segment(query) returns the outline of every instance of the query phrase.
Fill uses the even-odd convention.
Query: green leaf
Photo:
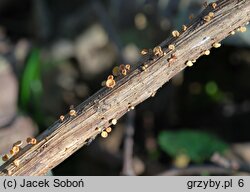
[[[202,132],[200,131],[186,130],[183,130],[179,131],[164,131],[159,134],[158,139],[158,143],[161,149],[168,154],[173,158],[175,158],[179,155],[182,154],[186,154],[192,161],[196,163],[200,163],[204,161],[209,159],[214,152],[218,152],[221,153],[225,151],[228,147],[227,144],[215,136],[211,134]]]
[[[41,115],[40,114],[40,106],[42,91],[41,70],[40,52],[39,49],[34,48],[31,52],[28,58],[23,72],[21,77],[20,92],[20,99],[19,97],[20,105],[21,109],[25,111],[30,111],[29,106],[32,106],[32,111],[34,112],[33,116],[35,116],[34,118],[39,121]]]

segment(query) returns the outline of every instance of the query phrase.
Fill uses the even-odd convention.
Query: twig
[[[230,169],[236,171],[238,171],[250,173],[250,166],[246,164],[236,160],[237,159],[231,160],[230,160],[226,158],[218,153],[216,153],[212,155],[211,160],[214,163],[219,166],[223,168]]]
[[[124,159],[122,173],[120,174],[130,176],[135,175],[135,173],[133,167],[133,146],[134,142],[133,138],[134,134],[134,124],[135,110],[131,111],[127,114],[127,124],[125,130],[124,148]]]
[[[231,34],[230,32],[246,24],[250,19],[250,0],[219,0],[215,9],[209,6],[189,25],[187,30],[181,34],[178,38],[171,38],[160,44],[161,48],[167,53],[163,56],[148,56],[144,61],[139,63],[140,67],[135,67],[128,75],[123,78],[117,80],[115,87],[111,89],[103,88],[76,108],[76,116],[71,116],[67,114],[62,122],[59,120],[37,137],[38,143],[35,145],[28,145],[3,165],[0,168],[0,175],[43,175],[51,169],[60,163],[85,144],[91,139],[94,139],[100,132],[99,128],[104,129],[110,125],[112,119],[118,119],[128,111],[128,104],[135,106],[142,102],[149,97],[165,83],[175,75],[186,67],[185,63],[189,60],[196,59],[205,53],[204,51],[210,49],[215,42],[219,42]],[[211,21],[205,22],[202,17],[213,11],[215,15]],[[175,52],[166,49],[170,42],[175,45]],[[20,166],[16,167],[13,163],[14,159],[19,159]],[[174,54],[176,60],[168,61]]]

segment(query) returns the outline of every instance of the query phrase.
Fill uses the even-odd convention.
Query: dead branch
[[[115,87],[111,89],[103,88],[76,108],[76,116],[65,115],[63,122],[59,120],[37,137],[38,143],[35,145],[27,145],[16,155],[0,167],[0,175],[43,175],[51,169],[59,164],[77,150],[87,143],[90,139],[94,139],[100,132],[99,128],[103,129],[111,125],[111,119],[118,119],[127,112],[129,106],[135,106],[142,102],[153,94],[164,84],[170,79],[182,70],[186,68],[187,61],[196,59],[203,55],[205,50],[209,50],[215,42],[219,42],[231,34],[231,32],[236,30],[240,27],[246,25],[250,18],[250,0],[218,0],[215,9],[210,5],[195,19],[187,26],[187,31],[181,32],[178,38],[171,37],[160,44],[161,48],[165,53],[164,55],[159,54],[157,55],[149,54],[140,62],[133,69],[128,75],[123,78],[117,79]],[[168,49],[168,44],[173,44],[175,48],[174,52]],[[14,159],[18,159],[20,164],[18,167],[13,164]],[[206,17],[211,11],[215,15],[209,19]]]
[[[124,147],[123,162],[123,168],[121,174],[127,176],[134,176],[135,174],[133,167],[133,154],[134,138],[133,140],[134,132],[134,125],[135,111],[130,111],[127,115],[127,121],[125,129]]]

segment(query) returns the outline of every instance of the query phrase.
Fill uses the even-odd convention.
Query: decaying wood
[[[126,76],[117,80],[114,89],[103,88],[76,108],[77,115],[73,116],[65,115],[63,122],[57,121],[43,133],[37,137],[38,143],[35,145],[28,145],[24,148],[16,155],[0,167],[0,175],[43,175],[49,170],[56,166],[85,144],[90,140],[95,138],[100,132],[99,128],[104,129],[110,125],[112,119],[118,119],[128,111],[129,106],[135,106],[147,99],[174,76],[186,67],[185,63],[189,60],[196,59],[203,55],[204,51],[211,48],[213,43],[218,42],[229,36],[231,32],[244,25],[250,20],[250,0],[219,0],[215,9],[210,5],[195,19],[187,26],[187,30],[181,33],[179,37],[175,38],[169,38],[160,44],[162,50],[167,53],[162,56],[145,56],[142,62],[139,62],[138,66],[134,66],[130,73]],[[207,23],[203,18],[210,12],[214,12],[215,16]],[[170,43],[175,45],[175,51],[169,51],[167,48]],[[12,163],[16,159],[20,159],[20,165],[17,167]],[[172,54],[176,57],[168,62]],[[145,65],[148,66],[145,71]]]

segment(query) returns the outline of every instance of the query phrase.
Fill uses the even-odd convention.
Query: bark
[[[113,89],[103,88],[87,100],[76,107],[77,117],[71,117],[66,114],[64,122],[57,121],[43,133],[37,137],[38,143],[35,145],[27,145],[16,155],[0,167],[0,175],[43,175],[63,161],[90,140],[95,138],[100,133],[96,127],[103,129],[111,125],[111,119],[118,119],[128,111],[129,106],[135,106],[147,99],[174,76],[187,67],[185,64],[188,60],[196,59],[203,55],[203,51],[211,49],[213,43],[218,42],[229,36],[231,32],[244,25],[250,20],[250,0],[218,0],[215,10],[210,5],[196,18],[188,25],[188,29],[177,38],[169,38],[160,44],[161,48],[167,53],[163,56],[146,55],[141,62],[134,66],[129,74],[122,78],[116,79],[116,84]],[[206,22],[202,19],[210,12],[214,12],[215,16],[211,21]],[[170,43],[175,45],[175,51],[170,51],[166,48]],[[20,166],[16,167],[12,162],[16,159],[20,160]],[[174,52],[176,58],[173,63],[168,60]],[[147,70],[142,70],[143,66],[148,65]]]

